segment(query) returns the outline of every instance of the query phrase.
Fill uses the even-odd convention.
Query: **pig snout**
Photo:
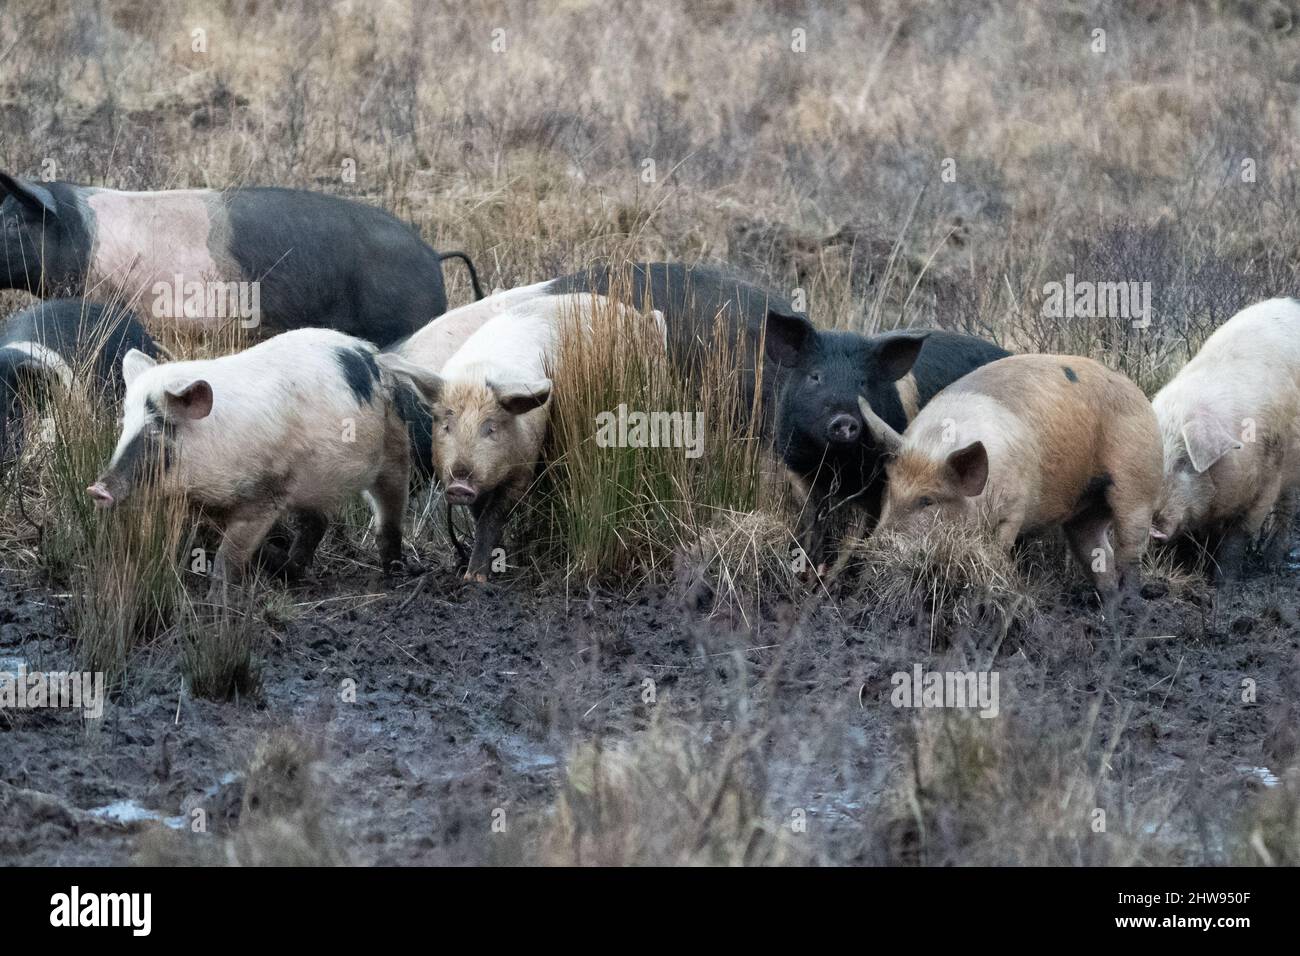
[[[477,500],[479,493],[473,483],[470,471],[458,465],[452,469],[449,479],[446,484],[445,497],[449,503],[460,505],[472,505]]]
[[[845,413],[838,413],[831,418],[826,427],[826,437],[829,442],[839,444],[851,444],[858,440],[862,431],[862,423],[857,415]]]
[[[100,508],[111,508],[116,502],[116,498],[103,481],[101,480],[95,482],[86,489],[87,493],[93,500],[95,507]]]
[[[446,499],[452,504],[467,505],[473,504],[478,496],[476,491],[469,483],[457,481],[448,485],[445,492]]]
[[[1158,511],[1153,516],[1149,525],[1149,536],[1151,540],[1164,542],[1172,538],[1177,530],[1176,523],[1165,514]]]

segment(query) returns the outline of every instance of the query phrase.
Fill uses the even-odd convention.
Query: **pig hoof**
[[[404,559],[394,559],[384,563],[384,574],[388,577],[396,577],[413,576],[422,573],[422,568],[417,564],[409,562]]]
[[[488,576],[483,573],[475,573],[467,571],[464,575],[462,581],[484,584],[488,583]]]

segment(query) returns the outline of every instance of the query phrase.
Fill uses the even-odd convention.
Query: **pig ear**
[[[1181,433],[1193,468],[1199,473],[1205,472],[1229,451],[1243,448],[1243,443],[1237,440],[1214,418],[1207,416],[1198,416],[1190,419],[1182,426]]]
[[[503,408],[512,415],[519,415],[531,411],[544,405],[550,396],[552,384],[547,378],[530,383],[513,383],[502,385],[490,384],[492,391]]]
[[[58,218],[58,207],[53,195],[48,189],[36,183],[0,173],[0,190],[12,196],[30,212],[37,215],[46,215],[52,218]]]
[[[213,404],[213,393],[210,385],[206,380],[199,379],[188,383],[170,386],[165,391],[168,416],[197,420],[207,417],[211,412]]]
[[[122,369],[124,382],[129,387],[138,376],[148,369],[155,367],[158,363],[154,358],[137,349],[131,348],[123,358]]]
[[[771,361],[783,367],[790,368],[798,366],[801,354],[817,332],[807,318],[796,314],[769,309],[766,319],[765,346],[766,354]]]
[[[876,443],[884,448],[886,454],[892,455],[897,454],[902,445],[902,436],[875,413],[864,397],[858,395],[858,404],[868,431]]]
[[[377,363],[410,382],[423,397],[425,401],[431,404],[438,401],[445,385],[445,380],[432,371],[408,361],[400,356],[392,353],[381,353],[376,356]]]
[[[877,348],[877,360],[885,381],[898,381],[910,372],[917,359],[926,339],[930,334],[929,330],[923,331],[911,331],[889,335],[881,341]]]
[[[958,490],[967,497],[975,497],[982,493],[986,485],[988,477],[988,459],[985,447],[979,440],[952,453],[948,458],[947,462],[955,477]]]

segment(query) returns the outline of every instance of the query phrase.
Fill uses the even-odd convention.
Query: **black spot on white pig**
[[[160,364],[137,350],[127,354],[123,367],[127,386],[122,433],[107,468],[87,491],[99,506],[110,507],[122,502],[144,483],[158,482],[162,492],[182,495],[224,525],[224,537],[213,567],[214,585],[237,579],[277,518],[292,512],[300,526],[289,556],[291,573],[307,567],[328,525],[328,515],[352,495],[366,492],[373,508],[381,563],[386,570],[401,563],[401,526],[408,495],[409,449],[405,425],[394,406],[394,381],[377,366],[372,344],[325,329],[304,329],[281,334],[244,351],[216,359]]]
[[[124,387],[121,366],[124,355],[133,348],[152,356],[157,354],[155,344],[131,310],[72,298],[39,302],[8,317],[0,326],[0,450],[6,456],[21,450],[23,418],[21,402],[25,394],[39,399],[52,384],[69,391],[87,386],[86,397],[106,397],[120,400]]]
[[[93,298],[116,298],[136,307],[149,323],[222,324],[233,321],[272,332],[312,326],[327,327],[385,345],[407,336],[446,310],[441,260],[453,256],[465,260],[477,296],[482,297],[472,263],[464,253],[437,254],[408,226],[380,208],[323,193],[281,188],[198,189],[136,192],[87,187],[64,182],[39,183],[0,173],[0,288],[23,289],[37,295],[84,294]]]

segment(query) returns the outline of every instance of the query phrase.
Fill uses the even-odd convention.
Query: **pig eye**
[[[484,422],[481,426],[480,431],[481,437],[489,437],[495,434],[497,427],[495,422],[490,420]]]
[[[814,371],[810,373],[809,378],[812,383],[819,386],[822,382],[822,375],[820,371]]]
[[[931,507],[935,504],[934,500],[928,496],[922,496],[917,501],[917,508],[924,509]]]

